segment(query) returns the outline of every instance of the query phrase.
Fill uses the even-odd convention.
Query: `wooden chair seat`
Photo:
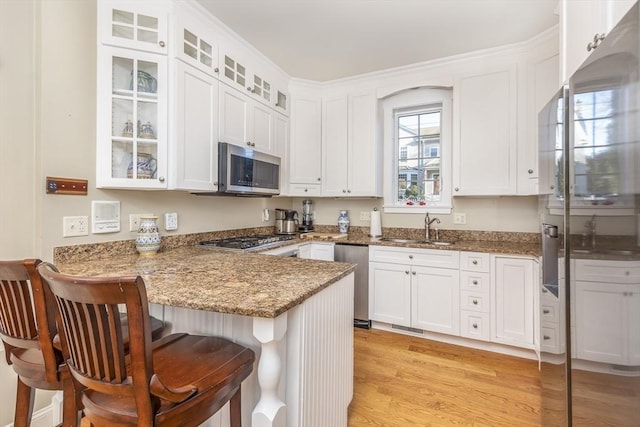
[[[53,266],[44,263],[37,269],[57,301],[58,324],[63,325],[64,333],[61,338],[64,353],[83,405],[85,416],[93,426],[119,425],[156,426],[198,426],[213,415],[229,401],[231,410],[231,426],[236,427],[241,424],[241,383],[252,373],[255,356],[253,351],[223,338],[182,334],[172,334],[152,343],[146,293],[142,277],[96,278],[82,278],[57,273]],[[123,331],[117,309],[125,304],[128,317],[129,353],[125,352],[122,339]]]

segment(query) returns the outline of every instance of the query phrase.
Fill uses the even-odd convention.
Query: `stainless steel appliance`
[[[355,245],[349,244],[336,244],[334,248],[334,257],[335,261],[346,262],[356,264],[354,290],[354,327],[370,328],[370,322],[368,310],[368,291],[369,287],[368,280],[368,268],[369,250],[368,246]]]
[[[275,234],[286,234],[284,230],[285,210],[281,209],[275,209],[275,225],[274,223],[275,230]]]
[[[280,194],[280,158],[243,147],[220,141],[218,157],[218,192],[224,194],[231,194],[247,196],[271,196]]]
[[[540,322],[542,407],[541,420],[543,426],[602,425],[640,425],[640,292],[640,284],[635,273],[640,254],[638,203],[640,199],[640,56],[639,7],[637,2],[622,20],[606,37],[559,92],[539,114],[540,183],[539,216],[542,222],[543,257]],[[549,320],[554,309],[545,308],[545,304],[556,304],[559,314],[554,325]],[[555,326],[558,340],[555,346],[545,344],[555,336],[550,332]],[[557,293],[551,299],[549,292],[553,283],[557,283]],[[556,257],[552,255],[554,244],[558,245]]]
[[[299,231],[304,232],[314,231],[313,221],[312,200],[306,198],[303,202],[302,219],[302,223],[300,227],[299,226]]]
[[[225,238],[203,241],[199,243],[200,246],[208,248],[218,248],[243,251],[253,251],[270,247],[281,243],[282,242],[294,239],[295,236],[291,235],[258,235],[254,236],[242,236]]]
[[[298,221],[298,212],[294,210],[289,210],[277,209],[276,212],[276,221],[275,219],[276,234],[288,235],[292,235],[296,233],[298,229],[299,222]]]

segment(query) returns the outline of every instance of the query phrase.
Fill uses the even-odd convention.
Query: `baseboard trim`
[[[58,424],[60,422],[55,420],[54,421],[55,413],[54,403],[56,400],[55,395],[52,400],[52,404],[49,405],[34,412],[32,416],[31,427],[50,427]],[[14,427],[14,423],[10,423],[4,427]]]

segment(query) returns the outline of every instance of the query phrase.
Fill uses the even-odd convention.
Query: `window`
[[[450,213],[451,209],[451,166],[451,90],[422,88],[407,91],[391,96],[384,101],[385,120],[384,124],[385,152],[385,206],[385,212],[417,212]]]

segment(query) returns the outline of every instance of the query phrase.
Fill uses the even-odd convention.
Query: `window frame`
[[[452,210],[452,145],[453,141],[452,136],[452,103],[453,93],[452,88],[434,87],[422,87],[402,91],[391,95],[383,100],[384,169],[383,193],[384,197],[383,212],[388,213],[418,213],[423,214],[427,212],[441,214],[450,214]],[[423,205],[403,205],[397,203],[398,190],[397,186],[399,174],[398,162],[399,158],[399,152],[396,117],[401,110],[404,115],[410,110],[421,111],[432,107],[441,104],[441,121],[439,154],[440,160],[440,201],[428,201]]]

